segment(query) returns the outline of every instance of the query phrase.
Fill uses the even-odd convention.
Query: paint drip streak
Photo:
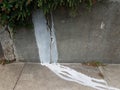
[[[91,87],[98,90],[120,90],[120,89],[112,87],[110,87],[108,86],[106,81],[105,80],[93,78],[86,75],[80,72],[78,72],[75,70],[65,66],[61,65],[57,63],[58,57],[57,47],[55,35],[54,26],[53,17],[51,13],[51,20],[52,26],[50,31],[48,28],[46,22],[46,20],[42,11],[40,10],[38,10],[33,13],[33,22],[35,31],[35,35],[37,44],[38,47],[40,60],[42,65],[47,67],[58,76],[63,79],[69,81],[75,82],[82,85]],[[51,60],[52,58],[52,62],[50,65]]]

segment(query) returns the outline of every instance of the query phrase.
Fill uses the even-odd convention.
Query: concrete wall
[[[0,44],[0,59],[3,55],[3,53],[1,43]]]
[[[15,34],[15,44],[18,56],[18,59],[21,61],[25,61],[36,62],[40,62],[38,54],[38,51],[35,38],[34,34],[34,30],[23,28],[19,29],[17,29],[17,32]]]
[[[100,3],[94,6],[92,10],[90,12],[83,7],[81,5],[78,16],[74,18],[71,18],[69,14],[69,11],[63,10],[58,10],[54,12],[54,17],[57,41],[58,50],[59,58],[58,62],[71,62],[78,63],[76,62],[94,61],[92,60],[110,63],[120,63],[120,8],[120,4],[116,2],[103,2],[105,3]],[[15,43],[16,47],[19,57],[20,60],[24,61],[28,61],[39,62],[37,45],[36,44],[34,33],[34,30],[30,30],[22,29],[21,30],[17,30],[17,32],[15,35]]]
[[[120,4],[116,2],[115,3],[111,2],[106,2],[98,4],[97,5],[93,7],[93,9],[89,12],[83,7],[81,6],[79,11],[79,15],[75,18],[70,18],[68,13],[70,13],[68,11],[64,11],[64,12],[59,11],[55,12],[54,16],[56,32],[58,49],[59,57],[59,62],[79,62],[92,61],[92,60],[104,62],[115,63],[120,63]]]

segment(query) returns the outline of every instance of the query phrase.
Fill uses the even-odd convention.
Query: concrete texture
[[[16,86],[15,90],[24,90],[22,89],[27,90],[76,90],[84,88],[86,90],[93,90],[93,89],[79,85],[73,82],[70,82],[63,80],[57,76],[47,68],[42,66],[39,64],[26,64],[26,65],[22,73],[22,75],[19,81],[18,82],[17,86]]]
[[[98,67],[96,67],[84,65],[80,63],[63,63],[65,64],[61,64],[67,66],[77,71],[87,75],[91,77],[94,77],[100,79],[104,79],[100,76],[99,75],[100,72]]]
[[[38,53],[38,49],[36,43],[35,37],[34,34],[34,30],[23,28],[19,29],[17,29],[17,32],[15,34],[15,42],[16,50],[18,55],[18,59],[21,61],[27,61],[36,62],[40,62]]]
[[[108,83],[108,84],[118,88],[120,88],[120,85],[117,83],[120,83],[120,69],[119,71],[120,65],[112,64],[114,65],[107,65],[107,66],[102,68],[103,72],[104,77],[105,75],[105,79]],[[111,72],[112,72],[112,73],[111,74]],[[111,77],[112,77],[112,78],[111,79]]]
[[[3,53],[1,43],[0,44],[0,59],[3,55]]]
[[[13,90],[14,87],[20,75],[22,69],[24,65],[24,63],[21,63],[17,64],[12,64],[6,65],[4,66],[0,65],[0,90]]]
[[[78,16],[74,18],[71,18],[69,14],[69,11],[64,9],[60,10],[57,10],[54,14],[55,27],[56,31],[57,41],[59,57],[59,62],[82,62],[96,60],[94,61],[99,61],[107,63],[120,63],[120,25],[119,27],[120,21],[120,16],[119,18],[120,12],[120,3],[115,2],[117,3],[109,2],[106,1],[102,3],[99,3],[93,7],[91,11],[90,12],[87,10],[82,6],[80,8],[78,12]]]
[[[3,66],[0,66],[0,90],[95,90],[95,89],[88,87],[72,82],[66,81],[57,76],[51,71],[47,68],[39,64],[31,63],[24,63],[26,64],[20,63],[16,63],[7,65]],[[104,75],[104,77],[108,82],[110,86],[112,86],[120,88],[120,82],[119,77],[120,79],[120,75],[119,68],[120,70],[120,65],[111,65],[113,64],[102,67],[102,71]],[[103,77],[99,76],[99,72],[100,72],[99,68],[90,66],[85,66],[79,63],[67,63],[62,65],[68,66],[76,70],[92,77],[101,78]]]
[[[53,13],[54,17],[54,23],[55,25],[57,42],[59,59],[58,62],[65,63],[76,63],[90,61],[98,61],[106,63],[120,63],[120,16],[120,3],[116,2],[107,2],[110,0],[104,0],[104,2],[99,3],[94,6],[91,10],[92,11],[86,10],[86,8],[82,6],[80,6],[77,17],[71,18],[68,10],[63,9],[59,9]],[[15,43],[18,55],[18,59],[22,61],[37,62],[39,62],[38,49],[36,43],[34,34],[34,30],[20,29],[15,34]]]

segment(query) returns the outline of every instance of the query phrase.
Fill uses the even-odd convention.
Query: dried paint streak
[[[115,87],[110,87],[108,86],[106,81],[102,79],[99,79],[93,78],[81,73],[82,72],[77,72],[77,71],[68,67],[58,64],[43,64],[47,67],[57,75],[61,78],[68,81],[72,81],[82,85],[87,86],[94,88],[98,90],[120,90],[120,89],[114,88]]]
[[[78,72],[68,67],[58,64],[57,65],[58,55],[57,51],[56,40],[54,31],[54,27],[53,18],[51,18],[52,20],[52,27],[50,31],[48,28],[46,22],[46,20],[42,11],[41,10],[37,10],[37,11],[33,13],[33,22],[35,31],[35,35],[37,44],[39,50],[39,54],[40,60],[42,65],[47,67],[57,75],[61,78],[68,81],[72,81],[82,85],[88,86],[94,88],[98,90],[120,90],[120,89],[115,88],[113,87],[109,87],[106,82],[107,81],[105,81],[101,79],[99,79],[93,78],[81,73],[82,72]],[[54,64],[50,64],[51,61]]]

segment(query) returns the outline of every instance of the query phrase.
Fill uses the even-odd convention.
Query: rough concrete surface
[[[22,89],[27,90],[95,90],[92,88],[83,86],[73,82],[66,81],[57,76],[51,71],[47,68],[43,66],[42,66],[39,64],[26,64],[21,76],[19,81],[18,82],[17,86],[16,86],[15,90],[24,90]],[[78,70],[78,71],[87,72],[87,69],[82,69],[81,65],[79,64],[67,64],[67,66],[71,66]],[[90,70],[92,71],[90,72],[94,71],[95,74],[97,72],[95,68],[95,71],[94,68]],[[96,75],[91,73],[93,77]]]
[[[112,64],[114,65],[108,65],[102,69],[103,71],[103,75],[105,76],[105,80],[109,83],[108,84],[118,88],[120,88],[120,84],[119,86],[120,80],[120,69],[119,71],[120,65]],[[111,77],[112,77],[112,78],[111,79]]]
[[[15,34],[15,44],[18,56],[18,59],[21,61],[26,61],[37,62],[41,62],[39,60],[38,49],[36,43],[36,42],[34,34],[34,30],[23,28],[20,29],[19,28]]]
[[[18,64],[12,64],[6,65],[4,66],[0,65],[0,90],[13,90],[13,88],[14,88],[17,81],[19,77],[24,64],[25,63],[20,63]]]
[[[54,17],[56,33],[58,49],[59,57],[59,62],[77,62],[92,61],[92,60],[104,62],[109,63],[119,63],[120,61],[120,19],[119,14],[120,16],[120,3],[107,2],[101,3],[100,3],[94,6],[90,12],[83,7],[82,6],[80,7],[78,16],[74,18],[71,18],[68,13],[70,12],[66,10],[64,12],[59,10],[54,13]]]
[[[3,53],[1,43],[0,44],[0,59],[3,55]]]
[[[44,66],[39,65],[41,64],[31,63],[15,63],[11,64],[3,66],[0,65],[0,90],[95,90],[95,89],[78,84],[77,83],[64,80],[54,74],[54,73]],[[102,70],[105,80],[107,80],[109,86],[113,86],[119,88],[120,88],[120,79],[119,81],[120,76],[120,72],[119,71],[120,67],[119,63],[118,65],[114,64],[115,65],[110,64],[112,65],[109,65],[102,67]],[[90,66],[86,66],[79,63],[64,63],[66,64],[61,64],[67,66],[74,69],[79,72],[81,72],[92,77],[98,78],[100,79],[102,78],[99,74],[100,71],[99,68]]]
[[[103,0],[106,2],[96,4],[90,11],[81,6],[76,17],[72,18],[70,17],[69,13],[71,13],[67,10],[61,9],[59,9],[53,13],[54,17],[54,21],[56,32],[57,43],[59,59],[58,62],[66,63],[73,63],[89,61],[93,61],[93,60],[102,62],[107,63],[120,63],[120,16],[120,3],[116,2],[108,2],[108,0]],[[36,43],[34,34],[34,30],[19,29],[15,34],[15,43],[18,55],[18,59],[22,61],[26,61],[39,62],[38,49]]]

